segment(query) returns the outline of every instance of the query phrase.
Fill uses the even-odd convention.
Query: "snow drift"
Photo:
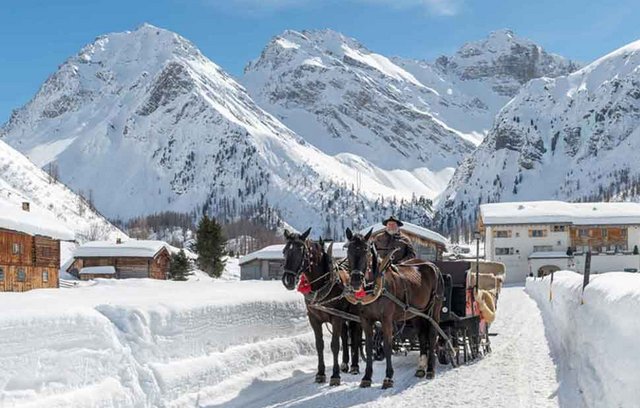
[[[94,286],[71,289],[37,290],[26,293],[5,293],[0,298],[0,406],[20,405],[55,407],[72,406],[77,407],[154,406],[193,406],[198,398],[230,376],[273,363],[316,353],[309,332],[302,298],[298,293],[286,291],[279,282],[218,282],[210,280],[175,282],[143,280],[112,281],[99,279]]]
[[[547,337],[558,365],[559,377],[561,381],[559,396],[561,404],[567,406],[602,407],[636,407],[640,396],[640,356],[637,352],[637,340],[640,336],[637,314],[640,309],[640,275],[620,272],[616,272],[593,276],[582,296],[582,275],[568,271],[556,272],[552,286],[549,277],[539,280],[528,279],[525,290],[537,301],[543,316]],[[549,295],[551,288],[552,300]]]

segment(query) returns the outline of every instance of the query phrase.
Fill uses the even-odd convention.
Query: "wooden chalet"
[[[68,272],[82,280],[88,280],[98,278],[126,279],[131,278],[147,278],[164,280],[168,278],[169,273],[170,255],[168,244],[162,241],[140,240],[131,240],[123,241],[119,239],[115,241],[99,241],[89,242],[77,248],[74,252],[74,260],[67,269]]]
[[[60,240],[73,241],[75,234],[49,213],[38,209],[32,208],[28,202],[23,202],[22,206],[0,198],[0,291],[21,292],[39,288],[59,288],[60,246]]]

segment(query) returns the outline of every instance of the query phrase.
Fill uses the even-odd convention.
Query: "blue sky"
[[[482,38],[489,32],[501,28],[511,28],[519,35],[534,40],[550,51],[582,61],[588,62],[623,45],[640,38],[640,4],[637,0],[537,0],[533,1],[517,0],[506,1],[490,0],[158,0],[150,1],[128,0],[2,0],[0,12],[0,122],[4,122],[12,110],[27,102],[46,78],[67,58],[100,34],[133,29],[145,21],[177,32],[194,42],[206,55],[232,74],[239,77],[245,64],[257,56],[270,38],[286,29],[331,28],[356,38],[372,50],[388,55],[430,59],[442,54],[450,54],[466,41]]]

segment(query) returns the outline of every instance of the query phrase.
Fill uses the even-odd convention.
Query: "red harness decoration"
[[[366,295],[366,293],[363,286],[359,290],[354,293],[355,298],[357,299],[361,299],[365,297]]]
[[[298,286],[297,291],[305,295],[310,293],[312,289],[311,290],[311,285],[308,280],[304,272],[301,276]]]

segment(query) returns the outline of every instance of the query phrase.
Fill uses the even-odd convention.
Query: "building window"
[[[26,280],[26,273],[24,269],[23,268],[19,268],[17,271],[17,281],[20,282],[25,282]]]
[[[22,243],[13,243],[12,249],[12,253],[15,255],[18,255],[22,253]]]
[[[545,234],[545,230],[530,230],[530,233],[531,237],[543,237],[547,234]]]
[[[3,282],[5,278],[4,275],[4,271],[2,267],[0,267],[0,283],[2,280]]]
[[[564,232],[565,230],[565,225],[554,225],[553,227],[553,231],[556,232]]]
[[[606,228],[601,228],[601,237],[603,238],[607,238],[608,234],[607,234],[608,232]]]
[[[541,245],[537,246],[534,246],[533,248],[533,252],[549,252],[553,251],[553,247],[550,245]]]
[[[588,237],[589,235],[589,230],[585,228],[582,228],[578,229],[578,236],[581,237]]]
[[[42,274],[42,281],[46,283],[47,282],[49,281],[49,275],[48,271],[43,271]]]
[[[621,228],[621,235],[622,237],[626,237],[627,235],[627,228]]]
[[[514,248],[504,248],[496,247],[495,250],[495,254],[498,255],[513,255],[514,253]]]
[[[511,231],[509,230],[499,230],[497,231],[496,232],[496,238],[510,238],[511,236]]]

